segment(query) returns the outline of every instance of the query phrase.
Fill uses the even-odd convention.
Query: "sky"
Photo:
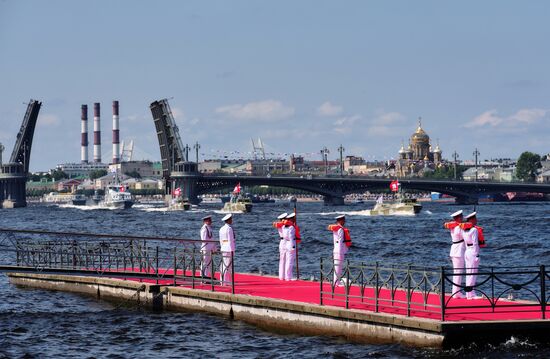
[[[0,142],[5,145],[4,162],[9,158],[30,97],[43,103],[34,137],[30,171],[47,170],[60,163],[80,161],[80,106],[88,103],[90,120],[94,101],[102,104],[102,152],[104,161],[111,159],[111,101],[120,100],[120,138],[135,143],[134,159],[161,159],[149,103],[168,97],[184,143],[200,143],[201,158],[251,156],[251,138],[261,138],[269,155],[281,157],[292,153],[305,155],[312,159],[321,159],[320,150],[326,146],[330,151],[329,158],[336,159],[340,143],[346,154],[381,160],[395,158],[403,140],[406,144],[416,128],[419,116],[434,145],[439,141],[445,159],[456,151],[463,160],[471,159],[477,147],[481,159],[516,158],[525,150],[543,154],[550,153],[550,34],[548,1],[319,1],[126,1],[0,0]],[[91,144],[92,120],[88,122]]]

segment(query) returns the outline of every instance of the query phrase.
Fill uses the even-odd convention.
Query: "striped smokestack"
[[[114,100],[112,105],[113,115],[113,136],[112,140],[113,150],[113,159],[111,163],[116,164],[120,163],[119,130],[119,102]]]
[[[101,163],[101,143],[100,120],[100,103],[94,103],[94,162],[99,163]]]
[[[88,110],[87,105],[82,105],[81,108],[81,163],[88,163]]]

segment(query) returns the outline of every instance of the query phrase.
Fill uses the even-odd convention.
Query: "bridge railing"
[[[99,234],[0,229],[0,271],[52,273],[74,275],[102,276],[153,282],[158,284],[186,286],[217,291],[222,284],[229,284],[234,294],[234,281],[232,277],[234,263],[232,254],[225,254],[217,250],[206,250],[205,243],[217,248],[217,241],[204,241],[190,239]],[[227,283],[221,283],[224,276]]]
[[[439,267],[426,267],[411,265],[395,265],[384,263],[369,263],[350,261],[340,263],[332,258],[320,258],[320,304],[342,306],[348,309],[363,309],[378,312],[390,312],[410,316],[421,316],[444,321],[464,315],[474,318],[490,317],[494,319],[520,318],[525,319],[546,319],[548,306],[550,302],[550,273],[544,265],[533,267],[481,267],[475,275],[476,280],[475,285],[466,285],[465,278],[474,275],[468,267],[454,273],[453,268]],[[473,300],[461,298],[464,294],[473,297]],[[452,293],[453,284],[460,289]]]

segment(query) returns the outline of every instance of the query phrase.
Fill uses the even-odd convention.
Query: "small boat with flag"
[[[134,203],[133,199],[131,194],[125,186],[119,185],[115,185],[111,186],[108,186],[106,190],[105,195],[103,200],[99,202],[98,206],[103,208],[116,209],[127,209],[132,207]]]
[[[390,186],[391,192],[398,192],[398,198],[396,201],[388,203],[384,202],[383,195],[379,196],[374,207],[370,212],[371,216],[403,215],[414,215],[419,213],[422,209],[422,205],[415,200],[417,199],[407,198],[404,197],[399,182],[396,180],[391,182]]]
[[[234,213],[246,213],[251,212],[253,204],[251,199],[247,197],[241,195],[241,187],[239,182],[235,187],[229,201],[225,203],[222,209],[223,212]]]
[[[168,208],[170,210],[182,210],[187,211],[191,209],[191,205],[190,201],[182,196],[182,191],[180,187],[174,189],[172,196],[173,196],[171,200],[170,201]]]

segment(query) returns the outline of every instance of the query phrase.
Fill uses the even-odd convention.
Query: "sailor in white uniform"
[[[227,285],[231,284],[232,275],[233,275],[232,269],[233,265],[232,260],[235,250],[235,237],[234,232],[232,226],[232,214],[228,214],[221,219],[226,223],[220,228],[219,233],[220,249],[222,253],[222,261],[220,267],[220,277],[221,285]]]
[[[343,283],[342,276],[342,272],[344,264],[345,256],[348,250],[348,248],[345,244],[344,226],[345,222],[345,215],[340,215],[335,218],[337,222],[337,225],[333,231],[333,242],[334,246],[333,250],[334,270],[334,281],[337,285],[341,285]]]
[[[468,222],[472,224],[472,228],[465,229],[463,235],[466,247],[465,253],[466,279],[466,286],[471,287],[475,286],[479,263],[479,254],[480,250],[478,236],[478,230],[476,227],[477,221],[476,212],[474,212],[465,217]],[[478,299],[475,290],[472,289],[471,291],[466,293],[467,299]]]
[[[213,232],[211,227],[212,221],[211,216],[202,217],[203,225],[200,230],[201,246],[202,259],[201,264],[201,275],[204,277],[211,277],[212,261],[212,252],[217,251],[217,246],[215,242],[213,242]]]
[[[280,240],[279,243],[279,252],[280,256],[279,267],[279,280],[284,280],[285,278],[285,242],[283,236],[283,226],[279,225],[277,228]],[[279,221],[283,221],[288,215],[289,214],[285,212],[278,216],[277,218]]]
[[[284,271],[283,280],[287,281],[296,280],[293,277],[293,273],[296,256],[296,230],[292,222],[295,217],[295,213],[291,213],[285,217],[288,221],[282,228],[284,252]]]
[[[452,241],[450,252],[450,257],[452,261],[454,273],[463,273],[465,265],[464,256],[466,246],[465,245],[463,235],[463,231],[459,225],[463,222],[463,211],[460,210],[450,215],[454,221],[449,223],[451,224],[450,230]],[[464,296],[459,285],[462,285],[463,275],[453,275],[453,283],[452,290],[453,298],[464,298]]]

